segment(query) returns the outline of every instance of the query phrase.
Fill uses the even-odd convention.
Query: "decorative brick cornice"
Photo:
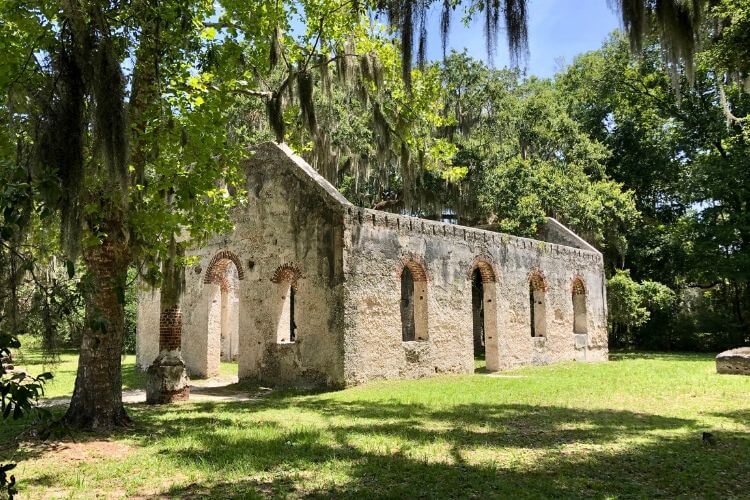
[[[493,247],[513,247],[537,252],[557,259],[564,258],[570,258],[602,264],[604,260],[599,252],[580,249],[563,245],[486,230],[403,215],[395,214],[381,211],[351,206],[346,208],[346,225],[372,226],[404,234],[424,234],[455,239],[462,239],[466,242]]]

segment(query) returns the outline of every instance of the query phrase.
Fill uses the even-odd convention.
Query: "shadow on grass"
[[[729,412],[724,412],[712,413],[713,416],[721,417],[729,419],[734,421],[737,423],[750,427],[750,409],[746,409],[742,410],[738,410]]]
[[[746,491],[745,475],[750,472],[747,465],[725,455],[722,449],[703,449],[693,439],[668,440],[631,449],[625,452],[591,452],[581,459],[570,459],[559,454],[534,466],[512,468],[485,464],[478,465],[458,460],[454,463],[439,463],[413,459],[402,453],[384,454],[362,453],[354,449],[319,446],[296,446],[287,453],[288,457],[278,469],[283,470],[317,463],[323,467],[337,461],[346,469],[348,478],[336,484],[315,489],[302,488],[293,474],[258,474],[259,477],[230,481],[201,482],[166,490],[166,496],[184,498],[252,498],[257,497],[332,498],[574,498],[590,497],[645,498],[673,497],[696,498],[740,498]],[[267,447],[258,452],[268,452]]]
[[[614,350],[609,353],[609,361],[641,360],[676,361],[688,361],[692,362],[701,361],[713,361],[715,358],[715,354],[709,353],[679,352],[658,352],[636,351],[620,351]]]
[[[490,373],[486,367],[486,357],[484,352],[474,354],[475,368],[474,373],[481,374]]]
[[[167,490],[167,496],[224,498],[262,496],[445,498],[492,496],[531,497],[624,496],[736,496],[745,491],[750,464],[738,458],[750,454],[748,434],[726,433],[717,435],[717,447],[702,447],[699,426],[693,420],[650,415],[627,411],[585,410],[550,406],[466,404],[444,409],[398,402],[344,402],[302,398],[272,397],[252,403],[193,404],[190,414],[170,414],[166,420],[157,414],[143,413],[137,435],[147,444],[157,438],[191,436],[184,447],[164,448],[159,453],[176,463],[191,463],[207,468],[216,479]],[[259,421],[246,433],[227,434],[221,430],[233,425],[230,415],[251,411],[296,409],[313,413],[325,423],[315,427],[281,425],[274,421]],[[322,470],[341,470],[344,478],[318,489],[303,486],[296,478],[310,478]],[[420,450],[436,446],[446,452],[440,460],[421,458]],[[222,471],[242,471],[245,480],[222,482]],[[497,461],[473,458],[503,452]],[[225,416],[214,418],[210,413],[219,411]]]

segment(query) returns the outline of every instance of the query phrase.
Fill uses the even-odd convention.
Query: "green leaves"
[[[614,344],[621,346],[643,345],[643,338],[636,342],[635,330],[648,322],[652,315],[660,313],[674,314],[674,309],[677,305],[677,296],[674,291],[665,285],[657,282],[648,280],[638,283],[631,278],[629,270],[617,270],[607,283],[608,320],[613,336]],[[660,331],[660,335],[667,335],[666,331]]]
[[[624,234],[639,218],[631,194],[607,177],[605,166],[610,154],[605,145],[590,136],[567,111],[567,96],[551,81],[523,78],[515,71],[491,69],[463,54],[453,53],[447,57],[442,70],[446,118],[441,130],[462,152],[453,159],[454,165],[461,165],[465,158],[472,162],[461,178],[453,177],[450,168],[446,179],[459,182],[465,199],[458,202],[469,209],[464,216],[492,220],[499,230],[532,237],[547,215],[556,217],[601,248],[612,248],[621,255],[625,253]]]

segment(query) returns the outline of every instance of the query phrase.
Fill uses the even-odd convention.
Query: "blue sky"
[[[571,63],[576,55],[591,50],[599,48],[610,32],[620,27],[619,15],[608,7],[608,0],[529,0],[529,56],[526,62],[527,74],[548,77],[553,75],[560,67],[560,62],[567,64]],[[461,11],[456,11],[450,34],[449,47],[461,51],[465,47],[471,56],[486,60],[486,52],[483,34],[483,23],[481,19],[474,20],[469,27],[463,26]],[[442,59],[442,52],[439,31],[439,9],[435,8],[431,13],[429,26],[428,57],[432,59]],[[494,59],[495,68],[509,65],[509,56],[504,32],[500,32],[498,39],[498,45]]]

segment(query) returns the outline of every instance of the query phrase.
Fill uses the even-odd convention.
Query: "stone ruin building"
[[[237,359],[240,378],[273,385],[345,387],[376,379],[414,378],[447,373],[473,373],[476,354],[484,353],[488,371],[571,360],[599,361],[608,359],[605,284],[602,254],[552,218],[540,232],[542,241],[352,206],[333,186],[283,144],[265,143],[255,148],[246,164],[248,205],[237,210],[234,233],[218,236],[205,246],[187,251],[198,259],[186,272],[186,285],[181,305],[183,318],[181,349],[187,368],[194,378],[218,375],[220,360]],[[137,328],[137,364],[147,369],[159,352],[159,291],[140,291]]]

